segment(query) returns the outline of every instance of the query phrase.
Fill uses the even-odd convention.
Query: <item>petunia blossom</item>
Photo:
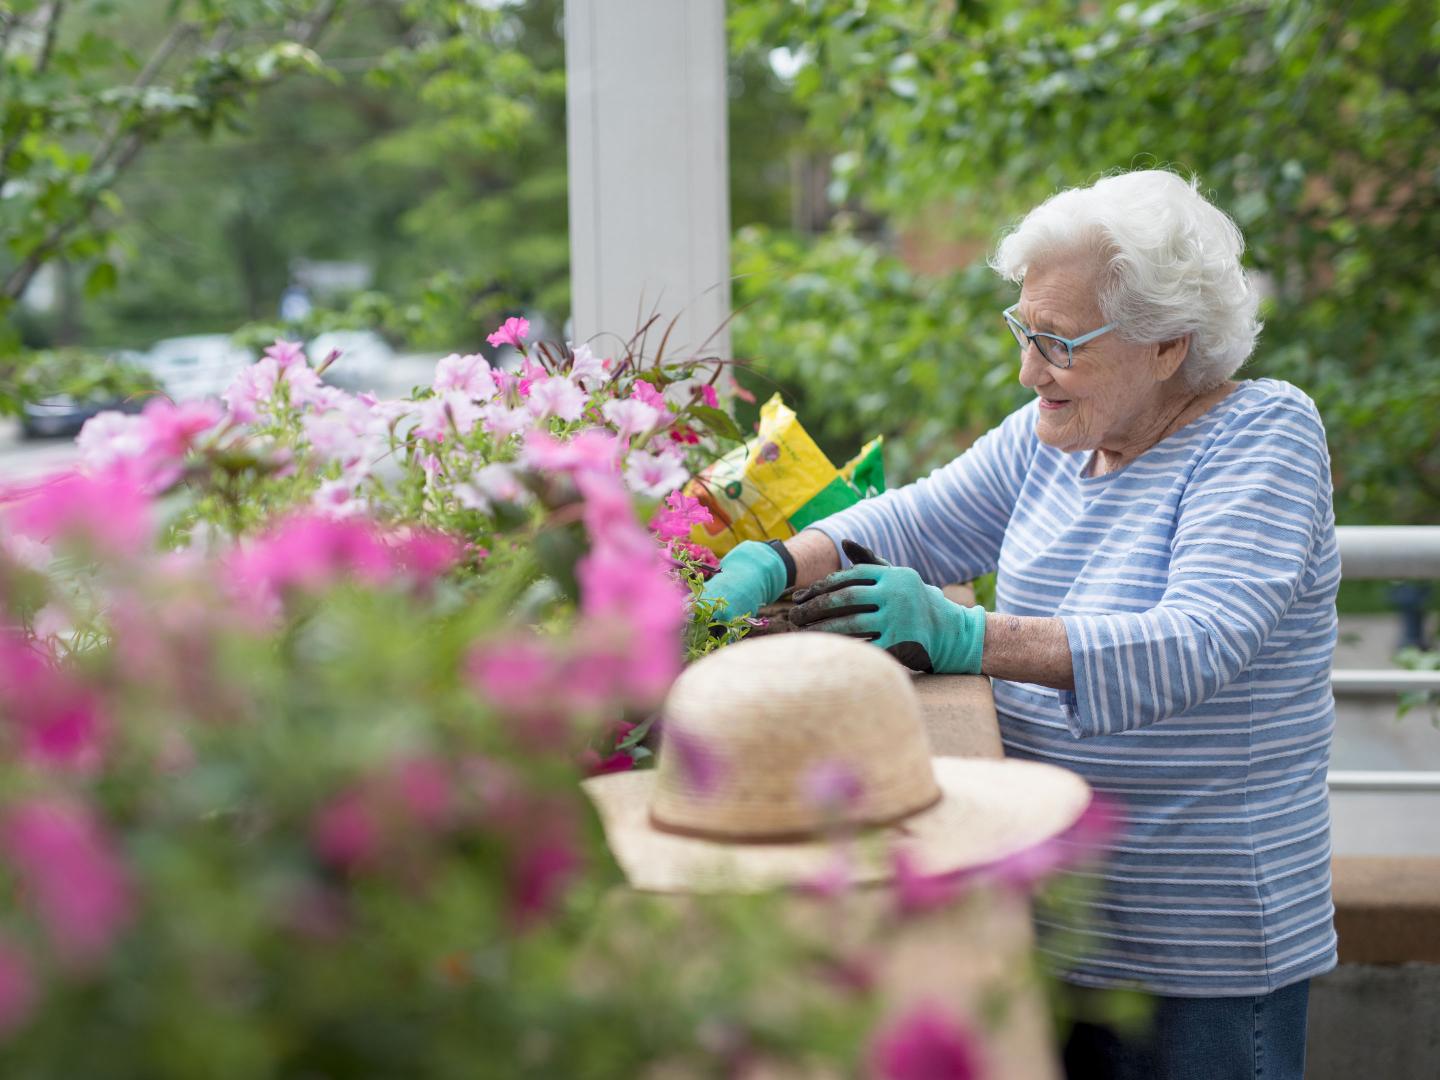
[[[667,414],[642,400],[634,397],[626,399],[613,399],[604,403],[600,410],[605,420],[616,428],[621,438],[643,434],[659,427],[666,420]]]
[[[473,400],[488,400],[496,395],[498,389],[491,367],[484,357],[478,354],[451,354],[438,361],[432,387],[437,395],[443,395],[453,391]]]
[[[149,444],[149,424],[139,416],[108,410],[99,413],[85,422],[76,438],[76,446],[86,471],[94,474],[105,470],[117,461],[138,458],[145,452]]]
[[[274,343],[264,349],[264,357],[271,359],[283,370],[294,366],[304,366],[308,362],[303,347],[300,343],[287,341],[277,338]]]
[[[587,393],[574,383],[564,377],[550,377],[533,382],[527,403],[527,407],[532,416],[541,419],[553,416],[563,420],[572,422],[580,419],[588,401]]]
[[[614,472],[620,451],[619,442],[609,433],[599,429],[584,429],[567,440],[560,440],[540,430],[532,430],[526,433],[521,461],[527,467],[543,471],[564,472],[596,471]]]
[[[869,1051],[870,1072],[878,1080],[978,1080],[983,1074],[983,1059],[978,1037],[936,1004],[925,1003],[913,1008],[878,1031],[872,1039]]]
[[[221,396],[233,419],[240,423],[254,423],[270,409],[276,386],[280,376],[280,367],[275,359],[267,357],[242,369]]]
[[[34,798],[12,805],[0,819],[0,848],[24,884],[26,892],[59,955],[68,962],[82,967],[100,959],[134,915],[134,898],[126,869],[93,815],[83,804],[58,798]]]
[[[125,556],[137,554],[149,541],[153,533],[151,503],[137,479],[121,472],[113,471],[94,477],[72,472],[55,474],[26,489],[9,511],[5,526],[21,535],[43,542],[78,541]]]
[[[570,376],[583,388],[588,391],[593,391],[609,378],[610,360],[597,357],[589,344],[583,343],[574,347]]]
[[[634,383],[632,389],[632,397],[649,405],[662,413],[668,411],[665,395],[646,379],[637,379]]]
[[[688,536],[695,525],[709,523],[714,519],[711,513],[697,498],[688,496],[679,491],[672,491],[666,498],[664,505],[656,511],[650,522],[650,528],[663,541],[679,539]]]
[[[690,478],[689,471],[680,457],[663,450],[657,453],[636,450],[631,452],[626,461],[625,478],[631,490],[643,495],[654,497],[665,495],[682,487]]]
[[[703,404],[708,407],[713,408],[717,408],[719,403],[717,391],[713,385],[708,383],[701,386],[700,391]]]
[[[487,342],[491,345],[497,347],[504,345],[509,345],[523,349],[523,340],[529,334],[530,324],[527,319],[519,317],[506,318],[504,323],[494,332],[487,336]]]
[[[82,773],[93,773],[101,763],[109,723],[103,704],[94,692],[78,683],[60,667],[38,651],[17,631],[0,629],[0,710],[9,715],[19,732],[21,759],[38,765]]]

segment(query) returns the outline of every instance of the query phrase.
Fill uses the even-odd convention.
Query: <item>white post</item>
[[[672,317],[679,317],[665,355],[729,356],[730,299],[726,51],[723,0],[567,0],[565,12],[572,307],[576,342],[592,339],[598,355],[616,354],[614,334],[626,340],[654,313],[662,317],[647,339],[652,355]]]

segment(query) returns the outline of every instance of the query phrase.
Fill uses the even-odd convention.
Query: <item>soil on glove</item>
[[[805,628],[790,621],[790,614],[794,607],[793,603],[787,600],[763,607],[759,613],[760,617],[766,620],[766,625],[753,628],[747,636],[755,637],[799,631]]]

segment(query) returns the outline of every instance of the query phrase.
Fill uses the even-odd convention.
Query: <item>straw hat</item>
[[[923,872],[936,873],[983,865],[1058,835],[1078,819],[1090,799],[1088,784],[1072,772],[1038,762],[931,757],[912,678],[884,649],[829,633],[792,633],[742,641],[693,663],[676,681],[667,700],[657,769],[593,777],[583,785],[598,810],[611,848],[634,888],[662,892],[748,892],[797,883],[834,871],[838,838],[845,837],[851,882],[880,881],[891,874],[891,848],[901,844]]]

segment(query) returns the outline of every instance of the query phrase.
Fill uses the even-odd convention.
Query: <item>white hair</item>
[[[1002,239],[988,264],[1006,279],[1020,284],[1028,270],[1054,258],[1094,251],[1104,267],[1098,302],[1106,321],[1118,323],[1115,333],[1135,343],[1157,343],[1190,336],[1189,350],[1180,372],[1187,386],[1195,390],[1211,389],[1228,379],[1249,358],[1260,330],[1257,289],[1240,262],[1245,240],[1233,221],[1198,192],[1199,183],[1161,169],[1109,175],[1089,187],[1063,190],[1034,209]]]

